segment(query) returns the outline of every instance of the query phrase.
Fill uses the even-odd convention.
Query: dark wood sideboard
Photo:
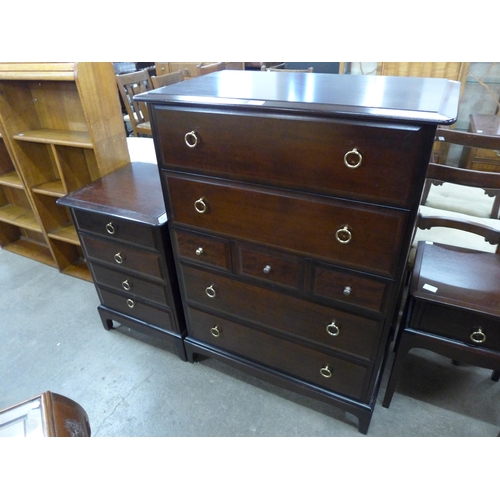
[[[113,327],[113,321],[160,340],[173,341],[181,359],[186,360],[183,338],[185,331],[185,322],[173,258],[158,170],[155,164],[134,162],[58,200],[58,204],[69,207],[101,302],[98,309],[104,327],[108,330]]]
[[[185,344],[188,360],[193,361],[198,354],[214,357],[271,382],[304,395],[326,401],[358,417],[360,433],[368,433],[391,330],[436,127],[456,121],[460,83],[435,79],[316,74],[222,71],[143,94],[135,98],[148,103],[187,326]]]

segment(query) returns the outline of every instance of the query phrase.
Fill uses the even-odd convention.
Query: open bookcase
[[[57,199],[129,163],[129,158],[123,121],[112,63],[0,63],[0,247],[55,267],[62,272],[89,280],[91,276],[84,259],[78,236],[67,208],[56,204]]]

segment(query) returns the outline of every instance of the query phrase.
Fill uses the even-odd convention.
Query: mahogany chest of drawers
[[[115,321],[142,333],[161,339],[171,339],[175,344],[179,356],[186,361],[183,339],[185,331],[185,324],[172,252],[158,170],[155,164],[134,162],[58,200],[59,204],[69,207],[101,302],[98,308],[104,327],[109,330]]]
[[[214,357],[288,389],[331,403],[358,417],[360,431],[366,434],[372,416],[424,179],[437,124],[452,123],[456,118],[459,84],[445,80],[341,75],[223,71],[143,94],[136,98],[148,102],[187,325],[185,343],[188,361],[200,354]]]

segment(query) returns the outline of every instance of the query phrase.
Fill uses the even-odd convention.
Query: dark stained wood
[[[221,71],[140,95],[137,99],[148,103],[178,272],[189,327],[184,342],[190,362],[198,355],[211,356],[278,385],[337,406],[359,417],[359,432],[367,433],[376,398],[392,323],[437,125],[452,124],[456,118],[460,84],[448,80],[298,73]],[[197,248],[208,249],[197,256]]]
[[[101,303],[98,310],[105,329],[113,328],[113,321],[159,339],[173,341],[181,358],[185,360],[186,356],[182,338],[185,333],[185,322],[173,258],[158,170],[156,164],[132,163],[59,200],[59,204],[70,208]]]

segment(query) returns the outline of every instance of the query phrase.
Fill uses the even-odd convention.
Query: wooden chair
[[[156,76],[152,76],[151,80],[154,89],[160,88],[166,86],[184,81],[184,78],[181,71],[179,70],[171,73],[167,73],[160,75]]]
[[[456,246],[454,240],[449,244],[427,242],[422,240],[418,243],[399,335],[396,340],[394,360],[382,406],[388,408],[402,371],[407,354],[411,349],[418,348],[429,350],[454,360],[493,370],[492,381],[500,378],[500,263],[500,226],[486,223],[491,219],[483,219],[484,223],[478,223],[457,213],[450,213],[438,216],[426,216],[420,211],[417,222],[418,228],[424,231],[433,227],[446,227],[460,231],[473,233],[482,237],[492,246],[493,251],[487,252]],[[427,178],[433,181],[447,182],[486,189],[500,189],[500,173],[474,171],[432,163],[428,167]]]
[[[215,62],[217,63],[212,63],[205,65],[203,63],[196,66],[196,68],[198,76],[200,76],[211,73],[219,71],[225,70],[225,63],[223,62]]]
[[[126,74],[116,75],[116,79],[119,92],[125,106],[130,122],[132,126],[133,133],[137,138],[141,135],[152,136],[151,127],[146,103],[134,101],[133,96],[150,90],[153,88],[148,69],[143,70]]]
[[[463,146],[464,150],[461,156],[467,156],[463,153],[470,149],[480,149],[489,150],[494,154],[500,150],[500,136],[494,135],[488,135],[469,132],[462,132],[446,128],[438,128],[436,135],[436,142],[440,144]],[[498,219],[500,214],[500,194],[487,188],[485,188],[485,194],[494,198],[489,216],[494,219]],[[440,181],[432,181],[427,179],[422,199],[424,204],[427,202],[430,189],[432,185],[438,186],[444,184]],[[460,200],[455,200],[455,205],[462,204],[463,212],[467,213],[467,200],[463,200],[460,204]]]
[[[278,72],[287,72],[308,73],[312,73],[313,71],[313,67],[310,67],[306,69],[287,69],[286,67],[286,63],[281,63],[281,64],[271,67],[266,67],[265,65],[261,66],[261,70],[263,71]]]

